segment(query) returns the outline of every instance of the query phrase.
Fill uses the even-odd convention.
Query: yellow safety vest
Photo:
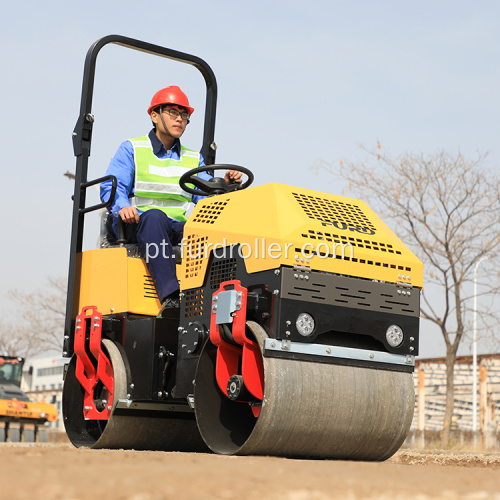
[[[179,187],[179,179],[184,173],[199,166],[200,154],[181,145],[180,160],[170,158],[160,159],[154,154],[150,140],[148,136],[130,139],[134,149],[135,173],[135,196],[130,199],[132,206],[136,206],[139,210],[144,211],[151,209],[160,209],[171,218],[180,221],[187,221],[185,213],[189,206],[192,196]]]

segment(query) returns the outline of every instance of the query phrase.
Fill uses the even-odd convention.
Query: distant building
[[[62,396],[64,365],[68,363],[68,359],[50,353],[32,358],[28,358],[25,364],[22,385],[22,389],[28,396],[32,400],[42,402],[50,403],[55,405],[59,413],[57,421],[48,423],[49,428],[64,431],[64,427],[62,415]]]

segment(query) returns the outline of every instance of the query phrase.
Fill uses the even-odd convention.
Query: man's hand
[[[137,210],[136,207],[130,206],[126,207],[124,207],[119,211],[119,215],[124,222],[129,223],[139,223],[139,215]]]
[[[238,171],[234,170],[227,170],[225,174],[225,180],[227,184],[238,183],[236,184],[241,184],[242,181],[241,176],[242,178],[242,173]]]

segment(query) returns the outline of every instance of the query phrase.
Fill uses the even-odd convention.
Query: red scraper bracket
[[[102,349],[102,315],[95,306],[87,306],[77,315],[75,324],[74,351],[77,356],[75,374],[77,379],[85,391],[84,398],[83,412],[85,420],[108,420],[110,416],[114,394],[114,384],[113,369],[110,361]],[[104,409],[100,411],[96,406],[94,395],[95,388],[100,381],[105,386],[108,392]],[[92,362],[86,347],[86,338],[87,324],[90,332],[88,349],[97,362]]]
[[[247,401],[251,406],[253,414],[257,417],[260,413],[260,403],[263,399],[264,377],[264,370],[261,352],[258,344],[247,336],[246,327],[247,291],[238,279],[221,283],[220,288],[212,295],[212,305],[210,331],[210,341],[217,347],[216,366],[216,380],[221,391],[226,395],[229,379],[235,375],[241,375],[246,390],[250,393],[252,401]],[[227,341],[221,331],[222,322],[229,326],[234,344]]]

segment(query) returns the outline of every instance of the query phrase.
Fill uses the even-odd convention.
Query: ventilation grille
[[[204,297],[202,289],[195,289],[184,292],[184,295],[182,299],[185,306],[185,317],[190,318],[194,317],[201,316],[203,312],[203,301]]]
[[[375,234],[375,227],[364,213],[360,207],[354,204],[317,197],[315,196],[293,193],[294,196],[308,217],[314,220],[331,224],[340,229],[348,229],[355,230],[364,234]]]
[[[189,235],[187,238],[186,245],[184,249],[185,254],[183,257],[183,261],[185,261],[185,278],[192,278],[197,276],[199,271],[202,269],[206,251],[206,244],[208,241],[208,236],[200,237],[197,235]]]
[[[286,270],[284,276],[283,297],[353,308],[415,316],[419,315],[420,299],[418,289],[396,286],[388,284],[344,277],[311,273],[298,273],[292,270]]]
[[[145,298],[158,299],[158,298],[154,284],[153,279],[150,277],[152,276],[144,275],[144,282],[143,286],[144,292],[144,296]]]
[[[197,213],[191,222],[196,223],[213,224],[224,209],[228,205],[229,199],[219,201],[215,201],[209,204],[207,204],[201,209]]]
[[[390,262],[384,262],[384,254],[401,255],[401,251],[394,249],[393,245],[360,238],[350,237],[331,233],[310,230],[305,234],[300,235],[304,238],[316,241],[312,246],[308,245],[301,248],[295,248],[295,253],[307,256],[318,255],[324,258],[334,258],[357,263],[392,269],[396,269],[400,271],[411,272],[412,268],[394,264]],[[374,259],[360,258],[356,257],[356,248],[371,250],[381,253]]]
[[[362,248],[394,254],[401,255],[401,251],[393,249],[393,245],[360,238],[350,237],[343,235],[325,232],[321,232],[312,230],[308,230],[307,234],[302,234],[302,237],[320,241],[325,241],[327,242],[345,245],[349,245],[353,247]]]
[[[318,255],[323,258],[333,258],[345,261],[356,263],[369,265],[411,273],[413,268],[405,266],[398,265],[388,262],[384,262],[381,260],[374,260],[354,257],[354,252],[351,253],[348,243],[346,246],[340,249],[340,254],[326,253],[326,247],[318,247],[322,250],[316,251],[309,248],[296,248],[294,249],[297,255],[304,255],[304,257],[311,257],[315,255]],[[333,247],[332,251],[336,249]]]
[[[234,280],[236,277],[236,272],[237,264],[235,258],[232,258],[223,260],[216,261],[212,264],[209,281],[210,287],[217,290],[222,282],[227,281]]]

